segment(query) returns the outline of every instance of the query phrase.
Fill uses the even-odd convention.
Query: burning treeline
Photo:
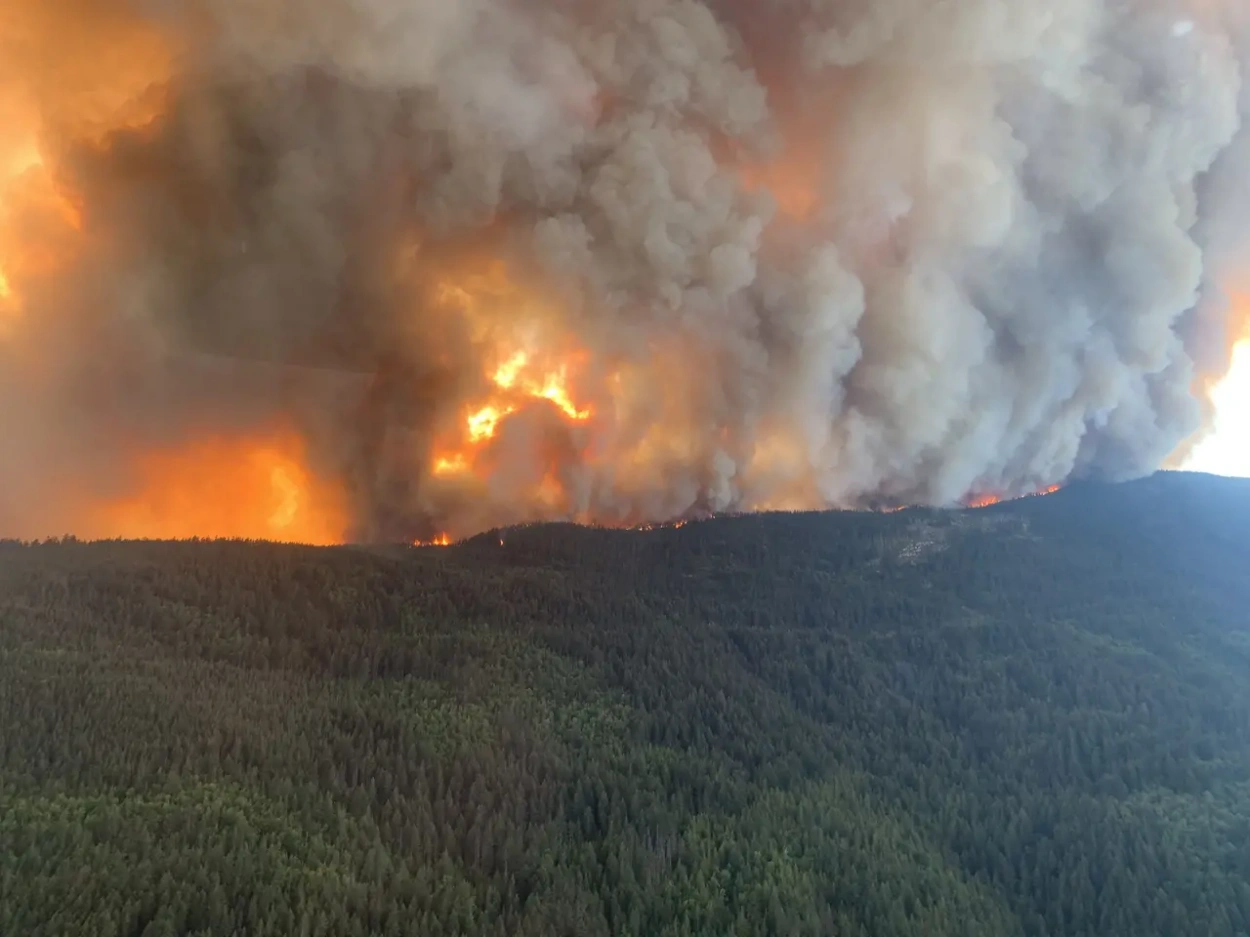
[[[12,0],[0,23],[0,534],[20,536],[249,536],[326,542],[360,538],[425,540],[551,517],[636,526],[712,511],[878,504],[949,504],[1038,492],[1074,476],[1129,477],[1153,469],[1202,424],[1194,387],[1227,364],[1226,315],[1217,293],[1243,235],[1247,38],[1241,5],[1228,2],[925,0],[540,0],[186,0]]]

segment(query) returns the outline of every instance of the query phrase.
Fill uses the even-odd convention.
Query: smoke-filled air
[[[965,503],[1030,494],[1078,477],[1125,479],[1154,470],[1202,434],[1208,390],[1227,368],[1237,325],[1224,292],[1250,227],[1248,20],[1235,0],[457,0],[6,0],[0,37],[0,536],[245,537],[313,542],[430,540],[547,518],[625,527],[724,511]]]

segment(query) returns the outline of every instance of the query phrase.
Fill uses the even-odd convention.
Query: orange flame
[[[452,545],[453,541],[448,533],[441,533],[432,539],[427,541],[418,540],[413,542],[413,547],[444,547]]]
[[[991,506],[1001,502],[1002,498],[996,495],[990,494],[983,494],[969,498],[965,506],[969,508],[981,508]]]
[[[0,329],[21,320],[23,283],[32,276],[47,276],[67,261],[56,228],[84,229],[84,217],[48,165],[44,136],[55,140],[58,147],[98,147],[118,132],[135,131],[152,126],[166,109],[165,92],[173,74],[177,50],[170,36],[118,9],[99,4],[77,5],[69,17],[61,6],[30,0],[16,0],[0,27],[0,48],[5,48],[5,73],[0,78]]]
[[[543,323],[556,319],[553,311],[516,283],[503,263],[491,263],[484,273],[456,283],[441,283],[434,292],[439,301],[456,309],[470,325],[480,345],[489,349],[485,357],[496,362],[485,380],[483,394],[462,409],[460,422],[439,434],[429,469],[435,478],[473,478],[481,458],[505,422],[540,401],[553,406],[565,421],[575,424],[591,421],[593,408],[575,402],[570,386],[570,373],[585,357],[573,351],[561,356],[541,353],[555,343],[530,336],[526,347],[514,347],[523,342],[501,327],[502,312],[512,321],[529,326],[531,332],[541,332]]]
[[[1247,432],[1250,422],[1246,415],[1250,410],[1250,339],[1243,339],[1234,345],[1228,369],[1220,379],[1209,381],[1206,388],[1211,414],[1209,426],[1185,448],[1181,465],[1186,470],[1241,476],[1250,475],[1250,436]]]
[[[998,495],[988,493],[971,497],[963,504],[967,508],[974,509],[987,507],[1001,503],[1005,500],[1019,500],[1019,498],[1005,499]],[[1055,484],[1019,497],[1037,497],[1052,494],[1060,490],[1061,485]]]
[[[348,508],[337,486],[317,477],[307,466],[303,442],[294,433],[282,432],[250,438],[206,437],[178,447],[143,452],[135,459],[133,491],[119,498],[105,501],[91,510],[84,526],[95,536],[146,539],[222,538],[259,539],[322,545],[344,542],[348,533]]]
[[[56,185],[36,152],[8,163],[9,175],[0,175],[0,325],[18,323],[23,309],[18,285],[31,278],[52,275],[66,259],[56,246],[66,228],[81,231],[82,220],[77,210]]]

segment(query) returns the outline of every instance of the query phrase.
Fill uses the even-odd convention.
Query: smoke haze
[[[422,538],[550,517],[616,524],[663,521],[699,511],[960,502],[980,495],[1019,496],[1077,477],[1128,478],[1154,470],[1204,423],[1203,388],[1227,367],[1233,318],[1221,293],[1246,237],[1250,39],[1237,3],[1151,0],[538,0],[54,0],[8,0],[0,31],[0,534],[285,536],[309,540]]]

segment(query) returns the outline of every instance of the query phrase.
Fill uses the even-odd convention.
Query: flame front
[[[966,503],[967,508],[982,508],[1001,503],[1002,499],[999,495],[988,494],[973,496]]]
[[[447,533],[442,533],[427,541],[418,540],[413,542],[413,546],[422,547],[445,547],[453,545],[453,541]]]
[[[970,497],[964,503],[964,507],[972,509],[983,508],[999,504],[1006,500],[1015,500],[994,494],[987,493]],[[1053,494],[1061,489],[1061,485],[1053,484],[1020,497],[1038,497]]]

